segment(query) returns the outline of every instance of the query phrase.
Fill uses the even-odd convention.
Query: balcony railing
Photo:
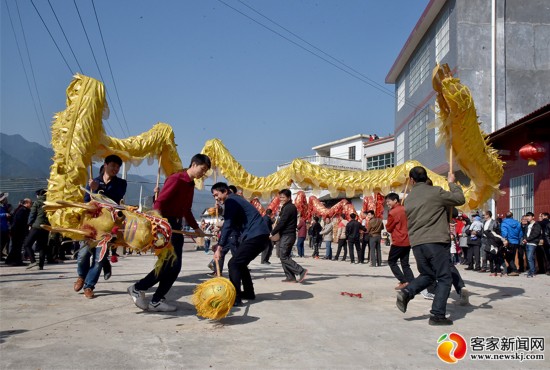
[[[362,162],[359,160],[352,160],[332,157],[328,157],[316,155],[314,155],[298,158],[316,165],[337,169],[346,170],[362,170]],[[289,166],[291,162],[288,162],[277,166],[277,170],[279,170]]]

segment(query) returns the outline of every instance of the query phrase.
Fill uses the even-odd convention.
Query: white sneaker
[[[148,308],[148,304],[145,297],[145,292],[143,291],[139,291],[135,289],[135,285],[130,285],[127,289],[128,294],[130,295],[135,305],[139,308],[143,310],[147,310]]]
[[[421,291],[421,295],[426,299],[431,300],[433,300],[435,296],[435,294],[431,293],[428,292],[427,289],[423,289],[425,290]]]
[[[156,303],[150,302],[147,309],[148,311],[159,312],[169,312],[176,311],[178,307],[169,304],[164,301],[161,300],[160,302]]]
[[[469,292],[464,288],[462,288],[460,294],[460,299],[459,304],[463,306],[469,305]]]

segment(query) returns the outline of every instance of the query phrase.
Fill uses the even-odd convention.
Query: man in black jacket
[[[308,270],[302,267],[291,258],[291,254],[292,248],[296,240],[297,216],[297,209],[292,202],[290,189],[284,189],[279,192],[280,203],[282,207],[279,214],[279,219],[275,227],[271,232],[271,238],[278,233],[281,236],[278,244],[280,258],[286,278],[281,281],[291,283],[302,282],[305,280]]]
[[[32,202],[30,198],[25,198],[14,212],[11,230],[12,247],[6,260],[6,264],[14,266],[23,266],[27,265],[22,262],[22,246],[29,229],[27,224],[31,206],[32,206]]]
[[[539,242],[542,237],[542,231],[539,223],[535,222],[534,215],[532,212],[527,212],[525,216],[528,222],[527,226],[523,229],[524,238],[522,242],[526,247],[527,253],[527,258],[529,266],[529,270],[527,275],[528,279],[534,277],[535,273],[535,251]]]
[[[362,252],[361,254],[360,237],[360,230],[366,233],[367,229],[356,220],[357,215],[351,212],[350,216],[351,220],[346,226],[346,232],[351,263],[351,264],[355,264],[354,251],[354,245],[357,252],[358,258],[358,263],[364,263],[364,260],[361,260]]]

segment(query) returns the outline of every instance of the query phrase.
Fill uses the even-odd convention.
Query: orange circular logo
[[[453,364],[464,358],[467,351],[467,347],[465,339],[460,334],[453,332],[449,334],[443,334],[438,340],[439,345],[437,349],[438,358],[447,363]]]

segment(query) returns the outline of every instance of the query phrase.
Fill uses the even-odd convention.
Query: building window
[[[414,159],[424,151],[428,149],[428,132],[427,128],[428,118],[428,109],[424,108],[418,115],[413,118],[409,125],[409,158]]]
[[[411,61],[410,66],[410,74],[409,93],[409,97],[411,97],[421,84],[428,76],[430,74],[429,61],[429,49],[426,42],[421,48],[419,48],[417,52]]]
[[[532,173],[510,179],[510,209],[516,219],[519,219],[528,212],[534,212],[534,174]]]
[[[355,160],[356,158],[356,147],[354,146],[352,146],[348,148],[348,159],[351,160]]]
[[[374,156],[370,157],[367,158],[367,170],[371,170],[384,169],[392,167],[394,167],[394,153],[393,152]]]
[[[447,9],[442,15],[437,25],[437,31],[435,39],[435,60],[439,63],[445,56],[449,50],[449,12]]]
[[[395,164],[399,165],[404,163],[405,156],[404,137],[405,132],[402,132],[397,136],[396,141],[396,159]]]
[[[397,93],[397,108],[398,112],[404,105],[405,101],[405,83],[406,79],[404,79],[398,84]]]

